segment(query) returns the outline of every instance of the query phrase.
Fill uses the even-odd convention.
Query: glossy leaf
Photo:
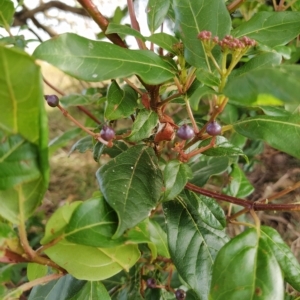
[[[300,266],[295,256],[291,251],[291,250],[287,245],[282,239],[279,233],[274,229],[270,227],[262,226],[261,229],[262,237],[267,243],[272,250],[280,266],[284,276],[285,281],[286,281],[295,289],[299,291],[300,289],[300,280],[299,276],[300,270]]]
[[[5,138],[4,132],[0,129],[0,140],[2,141],[0,145],[0,190],[5,190],[29,181],[35,180],[41,177],[41,174],[38,163],[38,147],[35,145],[27,141],[19,135],[13,135]]]
[[[189,179],[193,177],[192,171],[188,165],[181,162],[177,160],[170,160],[166,165],[163,172],[165,187],[164,200],[173,200],[182,190],[186,184],[188,180]]]
[[[212,157],[205,160],[194,163],[191,166],[193,173],[193,178],[188,182],[190,182],[198,186],[203,186],[208,180],[212,175],[216,175],[221,174],[226,171],[229,165],[229,161],[228,157]]]
[[[210,227],[205,224],[198,215],[193,212],[180,196],[177,201],[168,201],[163,204],[167,225],[167,232],[170,255],[175,266],[179,274],[183,279],[196,293],[199,299],[207,299],[210,284],[213,262],[220,248],[226,243],[227,239],[224,231],[217,230]]]
[[[227,299],[248,299],[283,300],[284,296],[284,285],[281,271],[274,255],[265,241],[259,237],[256,229],[248,229],[247,231],[237,236],[224,246],[219,252],[214,265],[210,294],[210,300]]]
[[[88,281],[90,282],[86,282],[82,289],[75,295],[67,300],[94,300],[98,299],[105,300],[111,300],[111,299],[108,292],[105,287],[101,282],[97,281]]]
[[[166,232],[162,229],[158,223],[152,220],[150,220],[149,225],[149,229],[150,239],[157,249],[157,253],[162,256],[168,258],[170,258],[170,254],[169,252],[167,240],[167,236]]]
[[[255,56],[246,63],[239,68],[233,70],[230,75],[231,78],[242,75],[243,74],[253,70],[260,69],[268,67],[273,67],[279,65],[280,65],[282,58],[280,54],[275,52],[267,52]]]
[[[4,26],[3,27],[8,29],[12,22],[14,13],[15,11],[13,2],[10,0],[1,0],[0,5],[0,26]]]
[[[159,84],[174,77],[174,65],[167,61],[159,57],[151,51],[139,50],[131,50],[125,49],[107,42],[101,42],[89,40],[72,33],[63,34],[56,38],[43,43],[35,50],[34,55],[36,58],[47,61],[73,77],[87,81],[98,82],[104,80],[115,78],[126,77],[135,74],[141,77],[147,84]]]
[[[73,152],[77,150],[78,151],[81,153],[85,153],[88,150],[93,150],[94,145],[93,144],[93,138],[89,135],[87,136],[82,138],[75,143],[72,147],[68,154],[69,157]]]
[[[111,239],[117,228],[118,222],[117,214],[115,212],[105,201],[99,192],[98,193],[94,193],[92,198],[83,202],[83,203],[77,206],[71,217],[71,218],[66,227],[64,236],[68,241],[79,244],[96,247],[112,247],[120,245],[125,239]]]
[[[0,94],[1,98],[0,105],[0,123],[2,142],[7,138],[9,142],[15,139],[19,141],[11,145],[2,143],[0,148],[8,147],[8,151],[4,156],[2,152],[0,164],[6,164],[6,167],[0,166],[1,171],[6,173],[12,171],[14,176],[18,182],[10,182],[6,189],[0,191],[0,212],[2,216],[11,222],[17,224],[21,221],[22,222],[32,214],[41,201],[48,186],[49,174],[47,141],[48,137],[47,121],[45,112],[40,68],[35,64],[33,59],[23,52],[10,48],[6,48],[0,45],[0,74],[1,90]],[[19,153],[20,147],[19,140],[23,140],[22,144],[26,145],[26,153]],[[13,169],[9,170],[6,162],[13,163]],[[22,159],[22,157],[28,158],[28,161]],[[29,171],[28,166],[34,168]],[[4,139],[4,134],[8,135]],[[18,64],[14,63],[18,60]],[[25,181],[24,175],[27,177]]]
[[[43,112],[40,104],[44,104],[43,93],[41,83],[40,70],[31,57],[24,53],[15,49],[7,48],[0,44],[0,73],[1,91],[0,114],[0,127],[8,132],[12,134],[20,134],[27,140],[32,143],[38,144],[40,133],[40,117]],[[28,113],[30,113],[30,118],[28,118]],[[18,60],[18,64],[14,63]]]
[[[149,218],[147,218],[129,230],[128,231],[125,236],[126,236],[127,243],[143,244],[147,244],[151,252],[152,257],[152,261],[153,260],[157,258],[157,248],[155,244],[150,238],[150,231],[149,226],[150,228],[150,223]]]
[[[120,154],[128,149],[128,145],[125,143],[121,141],[114,141],[113,146],[111,147],[107,147],[103,144],[99,142],[98,142],[94,145],[93,152],[93,157],[96,162],[98,162],[102,154],[106,154],[113,158]]]
[[[52,260],[62,267],[67,270],[68,273],[78,279],[89,280],[94,281],[106,279],[114,275],[123,270],[129,271],[129,268],[134,265],[139,258],[140,254],[137,245],[124,245],[112,248],[98,248],[76,244],[69,242],[64,239],[45,251],[45,252]]]
[[[211,88],[207,86],[203,85],[200,85],[190,96],[189,101],[191,106],[193,110],[197,111],[199,107],[199,103],[202,97],[215,94],[215,91]]]
[[[54,239],[62,235],[66,227],[70,220],[72,215],[75,210],[81,203],[81,201],[76,201],[58,208],[52,215],[48,221],[46,225],[45,232],[45,234],[41,241],[40,241],[42,245],[46,244],[50,242]]]
[[[214,0],[209,1],[201,0],[196,1],[192,0],[173,0],[173,6],[175,13],[176,23],[185,47],[185,57],[188,63],[196,67],[207,68],[206,56],[202,45],[200,41],[197,37],[200,31],[205,30],[211,31],[213,36],[218,36],[221,38],[230,32],[231,26],[231,20],[224,1]]]
[[[122,90],[116,81],[112,81],[108,89],[107,96],[107,105],[105,109],[105,118],[109,120],[113,120],[127,117],[134,113],[137,106],[138,106],[137,99],[138,95],[130,86],[124,86]]]
[[[281,107],[263,106],[260,107],[265,114],[269,116],[280,117],[286,117],[291,115],[291,113],[283,108]]]
[[[236,131],[241,134],[251,139],[262,139],[273,147],[289,154],[298,158],[300,158],[300,115],[292,115],[285,117],[261,116],[252,117],[236,122],[233,126]],[[287,147],[287,145],[294,145],[291,147]]]
[[[160,27],[164,20],[168,12],[170,4],[170,0],[160,1],[162,0],[148,0],[147,8],[146,9],[147,15],[147,19],[148,27],[151,33],[155,33],[153,32]]]
[[[62,135],[56,137],[50,141],[48,145],[49,147],[49,154],[51,155],[56,151],[61,148],[67,145],[70,141],[71,140],[77,137],[82,131],[80,128],[74,128],[64,132]]]
[[[288,103],[298,103],[298,96],[300,92],[300,88],[298,84],[298,79],[300,76],[300,65],[284,65],[279,67],[267,67],[259,69],[255,69],[236,77],[230,78],[224,89],[224,94],[229,97],[231,102],[240,105],[254,106],[261,105],[259,106],[274,105],[282,105],[282,101]]]
[[[29,281],[30,281],[46,276],[48,272],[48,268],[47,266],[35,263],[28,263],[27,268],[27,277]]]
[[[26,219],[32,215],[42,199],[44,195],[45,189],[43,185],[43,180],[41,176],[36,179],[29,182],[25,182],[12,188],[5,190],[0,191],[0,215],[4,218],[10,222],[14,224],[18,224],[24,221],[20,217]]]
[[[242,24],[233,30],[232,33],[233,36],[238,37],[247,36],[253,39],[262,44],[266,45],[270,47],[274,47],[279,45],[283,45],[294,39],[300,32],[300,24],[299,20],[300,16],[300,12],[292,12],[288,11],[282,12],[265,12],[257,12],[250,20]]]
[[[237,165],[239,164],[233,164],[232,166],[232,170],[230,174],[230,178],[229,191],[230,195],[236,197],[240,198],[244,198],[250,195],[254,190],[254,188],[247,178],[245,174],[242,169]]]
[[[219,78],[214,74],[205,69],[201,68],[197,70],[195,74],[198,80],[207,86],[214,87],[214,86],[218,87],[220,83],[220,78]]]
[[[63,300],[68,300],[75,295],[80,292],[80,291],[87,283],[84,281],[76,279],[70,275],[66,275],[58,280],[54,280],[44,285],[39,285],[34,287],[31,292],[28,300],[58,300],[56,299]],[[87,298],[91,300],[93,299]]]
[[[58,100],[60,100],[60,104],[64,106],[65,107],[69,107],[81,105],[81,106],[90,105],[97,101],[100,97],[102,95],[98,94],[90,95],[74,94],[70,94],[68,95],[63,96]]]
[[[221,230],[226,226],[226,219],[224,211],[214,199],[204,196],[196,194],[185,189],[180,196],[187,205],[189,210],[195,215],[201,219],[204,223],[213,228]]]
[[[148,110],[145,109],[140,111],[132,127],[132,131],[129,137],[128,138],[129,141],[133,142],[137,142],[149,137],[151,134],[155,126],[157,125],[158,121],[158,116],[155,112]]]
[[[162,191],[163,183],[162,174],[158,166],[158,162],[153,149],[143,145],[139,145],[133,147],[122,153],[100,168],[96,174],[101,190],[106,200],[113,209],[117,212],[119,219],[119,225],[114,237],[119,237],[126,229],[131,228],[147,217],[150,212],[157,204]]]
[[[221,136],[217,136],[215,146],[203,152],[203,154],[207,155],[208,156],[224,156],[228,157],[233,156],[242,156],[247,160],[246,156],[241,149],[235,146],[228,142],[228,141],[225,137]],[[209,144],[210,140],[211,139],[209,139],[202,142],[201,141],[200,147],[203,147]]]
[[[179,40],[175,37],[171,35],[162,32],[160,33],[156,33],[146,38],[149,41],[155,44],[164,49],[165,49],[171,53],[176,53],[174,48],[173,46],[179,43]]]
[[[105,34],[109,34],[116,33],[120,35],[121,36],[126,36],[128,35],[133,36],[142,40],[143,41],[145,41],[145,39],[143,35],[138,31],[134,29],[127,25],[118,24],[110,22],[105,32]]]

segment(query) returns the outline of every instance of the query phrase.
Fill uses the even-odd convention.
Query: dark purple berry
[[[175,293],[176,299],[179,300],[185,300],[186,296],[186,292],[185,291],[181,289],[177,289]]]
[[[209,123],[206,128],[206,131],[209,135],[214,136],[220,135],[222,131],[222,128],[220,124],[215,121],[213,121]]]
[[[148,288],[155,288],[156,286],[156,280],[153,278],[148,278],[146,283]]]
[[[185,124],[181,126],[177,131],[177,136],[182,139],[185,140],[191,139],[191,138],[195,136],[195,134],[193,128],[188,125]]]
[[[102,139],[106,141],[110,141],[115,138],[115,132],[113,128],[106,125],[104,125],[100,132],[100,135]]]
[[[44,95],[45,100],[46,100],[48,105],[52,107],[56,107],[59,103],[59,98],[55,95]]]

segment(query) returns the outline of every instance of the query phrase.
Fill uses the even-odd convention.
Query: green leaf
[[[69,157],[73,152],[77,150],[81,153],[85,153],[88,150],[93,150],[94,145],[93,144],[93,138],[89,135],[87,136],[82,138],[75,143],[72,147],[68,154]]]
[[[43,197],[48,185],[49,176],[48,153],[48,132],[40,69],[35,63],[33,59],[23,52],[10,48],[6,48],[0,45],[0,81],[2,85],[0,94],[1,98],[0,105],[0,124],[2,141],[7,140],[9,142],[15,139],[25,145],[26,153],[20,154],[19,149],[20,145],[15,144],[11,145],[6,145],[10,151],[0,158],[6,167],[0,167],[2,172],[10,172],[7,168],[7,161],[12,159],[14,176],[19,183],[10,181],[10,186],[6,190],[0,191],[0,198],[3,199],[0,203],[0,212],[3,217],[16,224],[23,222],[31,215],[39,204]],[[26,174],[27,179],[18,180]],[[34,168],[29,171],[28,166]],[[24,155],[29,161],[23,159]],[[4,138],[4,132],[8,135]],[[3,143],[0,148],[5,147]]]
[[[39,144],[40,128],[40,118],[43,113],[42,105],[44,105],[43,92],[41,82],[40,68],[35,64],[34,59],[22,52],[15,49],[7,48],[0,45],[0,74],[1,90],[0,113],[0,128],[1,128],[12,134],[19,134],[32,143]],[[17,60],[19,64],[15,64]],[[30,119],[27,115],[30,114]]]
[[[0,145],[0,190],[5,190],[21,184],[25,182],[32,181],[37,179],[41,177],[41,174],[38,163],[38,147],[30,142],[26,142],[20,135],[14,135],[7,137],[5,136],[3,131],[0,129],[0,140],[2,141]]]
[[[282,101],[293,104],[299,102],[300,87],[298,84],[298,79],[300,76],[300,65],[283,65],[279,67],[267,67],[260,69],[255,69],[232,78],[230,77],[223,91],[226,96],[230,98],[230,101],[235,104],[248,106],[253,105],[265,106],[272,105],[282,105]]]
[[[225,137],[221,136],[217,136],[216,138],[216,142],[214,147],[207,150],[203,152],[204,155],[211,156],[218,156],[216,157],[222,156],[233,157],[241,155],[242,156],[247,160],[247,156],[244,154],[243,150],[235,146],[228,142],[228,141]],[[202,142],[201,142],[200,146],[203,147],[209,144],[211,140],[212,139],[209,139]]]
[[[97,82],[113,78],[127,77],[135,74],[141,77],[147,84],[157,84],[162,83],[174,77],[175,71],[174,64],[161,58],[152,52],[144,50],[131,50],[125,49],[107,42],[101,42],[89,40],[72,33],[65,33],[54,39],[49,40],[43,43],[35,50],[34,55],[36,58],[47,61],[73,77],[87,81]]]
[[[199,107],[199,103],[202,97],[206,96],[207,95],[214,95],[216,92],[211,88],[207,86],[200,85],[190,96],[189,101],[191,106],[193,110],[197,111]]]
[[[210,294],[210,300],[227,299],[247,299],[284,300],[284,285],[281,271],[274,255],[265,241],[259,237],[256,229],[248,229],[247,231],[237,236],[224,246],[219,252],[214,265]]]
[[[147,217],[152,209],[156,206],[160,197],[163,185],[162,173],[159,168],[157,158],[152,148],[143,145],[139,145],[133,147],[122,153],[100,168],[96,174],[101,190],[106,200],[113,209],[117,212],[119,219],[119,225],[114,237],[119,237],[126,229],[131,228]]]
[[[203,186],[208,180],[212,175],[216,175],[221,174],[226,171],[229,165],[229,158],[227,157],[213,157],[209,158],[205,159],[207,160],[200,161],[193,164],[191,166],[193,173],[193,178],[189,181],[192,183],[198,186]]]
[[[138,249],[137,245],[126,245],[110,248],[98,248],[72,243],[63,239],[52,247],[47,249],[45,252],[51,259],[63,268],[67,270],[68,273],[78,279],[89,280],[94,281],[106,279],[114,275],[123,270],[128,272],[130,267],[132,267],[140,257],[140,253]]]
[[[99,142],[98,142],[94,145],[93,152],[93,157],[96,162],[99,162],[100,157],[102,154],[106,154],[113,158],[127,150],[128,148],[127,144],[121,141],[114,141],[113,146],[111,147],[107,147],[103,144]]]
[[[9,189],[0,191],[0,215],[4,218],[10,222],[14,224],[18,224],[28,218],[32,215],[42,199],[44,195],[45,189],[43,182],[43,178],[41,176],[34,180],[29,181],[13,187]]]
[[[282,58],[280,54],[276,52],[266,52],[255,56],[246,63],[239,68],[233,70],[230,75],[231,78],[242,75],[243,74],[253,70],[266,68],[267,67],[273,67],[279,65],[280,65]]]
[[[77,201],[70,204],[67,204],[63,206],[58,208],[52,215],[48,221],[46,225],[45,232],[45,234],[41,241],[40,241],[42,245],[44,245],[50,242],[63,234],[66,227],[70,220],[72,215],[75,210],[81,203],[81,201]]]
[[[71,140],[75,138],[80,134],[82,130],[79,128],[74,128],[67,131],[66,131],[61,135],[57,137],[56,137],[49,142],[49,155],[51,155],[56,151],[61,148],[67,145],[70,141]]]
[[[262,44],[266,45],[270,47],[274,47],[280,45],[284,45],[295,38],[300,32],[300,12],[292,12],[288,11],[284,12],[267,12],[265,11],[256,13],[250,20],[242,24],[233,30],[232,33],[233,36],[238,37],[247,36],[253,39]]]
[[[224,1],[214,0],[209,1],[201,0],[196,1],[192,0],[173,0],[173,7],[175,12],[176,24],[179,31],[185,47],[185,57],[188,63],[196,67],[203,68],[207,68],[206,56],[201,42],[197,37],[200,31],[205,30],[211,31],[213,36],[218,36],[221,38],[230,32],[231,26],[231,21],[230,16]]]
[[[55,280],[51,281],[44,285],[39,285],[34,287],[31,292],[28,300],[42,300],[40,299],[47,300],[68,300],[82,290],[87,282],[76,279],[70,275],[66,275],[59,279],[60,280]],[[91,300],[93,299],[87,298]]]
[[[133,142],[137,142],[149,137],[151,135],[154,128],[157,125],[158,121],[158,114],[153,111],[144,109],[140,111],[132,127],[132,131],[129,137],[128,138],[129,141]]]
[[[300,289],[300,280],[299,276],[300,270],[300,266],[296,258],[287,245],[282,239],[279,233],[274,229],[270,227],[262,226],[261,229],[262,239],[264,239],[272,250],[273,254],[274,254],[280,266],[284,276],[285,281],[286,281],[295,289],[299,291]]]
[[[27,266],[27,277],[29,281],[32,281],[39,278],[46,276],[48,272],[48,268],[47,266],[35,263],[28,263]]]
[[[88,282],[87,282],[79,292],[71,298],[68,298],[68,300],[94,300],[98,299],[105,300],[111,300],[111,298],[105,287],[101,282],[90,281]]]
[[[162,32],[160,33],[156,33],[146,38],[149,41],[155,44],[164,49],[165,49],[171,53],[176,54],[175,49],[174,51],[173,45],[175,45],[179,43],[179,40],[175,37],[171,35]]]
[[[181,162],[177,160],[170,160],[166,165],[163,172],[165,187],[164,200],[173,200],[182,190],[186,184],[188,180],[189,179],[193,177],[191,168],[188,165]]]
[[[199,299],[207,299],[210,284],[213,262],[220,248],[226,243],[227,239],[226,234],[222,231],[214,229],[204,223],[200,217],[191,210],[182,197],[178,197],[178,200],[165,202],[163,204],[167,225],[167,230],[169,249],[171,257],[179,274],[183,279],[196,293]]]
[[[220,78],[219,78],[215,75],[207,70],[202,68],[201,68],[197,70],[195,74],[198,80],[207,86],[214,87],[214,86],[218,87],[220,84]]]
[[[289,154],[295,157],[300,158],[300,115],[292,115],[284,117],[262,116],[251,117],[237,122],[233,124],[234,129],[239,133],[251,139],[262,139],[273,147]]]
[[[138,105],[137,100],[138,96],[136,92],[130,87],[126,85],[121,89],[116,81],[112,81],[108,89],[107,96],[107,104],[104,115],[107,120],[113,120],[127,117],[134,113]]]
[[[224,211],[214,199],[204,196],[196,194],[185,189],[180,196],[188,206],[188,209],[195,215],[199,218],[206,224],[212,228],[221,230],[226,227],[226,219]]]
[[[244,198],[250,195],[254,190],[254,188],[245,175],[245,174],[238,165],[239,164],[233,164],[232,166],[232,170],[230,174],[229,194],[232,196],[240,198]]]
[[[13,2],[9,0],[1,0],[0,3],[0,26],[2,26],[8,30],[13,20],[13,16],[15,11]]]
[[[260,107],[265,114],[269,116],[280,117],[286,117],[291,115],[291,113],[283,108],[281,107],[266,106],[262,106]]]
[[[61,105],[62,105],[65,107],[69,107],[81,105],[82,106],[86,105],[90,105],[97,101],[100,97],[102,95],[98,94],[90,95],[72,94],[68,94],[70,95],[62,96],[59,100]]]
[[[152,220],[150,220],[149,225],[149,229],[150,239],[157,249],[157,253],[162,256],[168,258],[170,258],[170,254],[168,248],[167,235],[163,229],[162,229],[158,223]]]
[[[83,202],[83,203],[77,206],[71,217],[71,218],[66,227],[64,236],[68,241],[79,244],[96,247],[102,247],[104,248],[117,246],[124,242],[124,239],[111,239],[117,228],[118,224],[118,220],[117,215],[113,209],[107,205],[99,191],[98,193],[94,193],[92,198]]]
[[[142,40],[143,41],[145,41],[145,39],[143,35],[138,31],[134,29],[127,25],[117,24],[110,22],[105,32],[105,34],[109,34],[116,33],[120,35],[120,36],[124,36],[128,35],[133,36]]]
[[[149,0],[147,6],[146,10],[147,14],[147,19],[148,27],[151,33],[155,33],[153,32],[160,27],[164,20],[168,12],[170,5],[170,0],[163,0],[165,1],[157,0]]]

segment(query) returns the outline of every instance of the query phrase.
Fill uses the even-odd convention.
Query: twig
[[[179,93],[176,93],[170,96],[164,100],[159,103],[158,102],[158,107],[161,107],[170,102],[174,99],[183,95],[183,93],[181,92],[177,92]]]
[[[85,108],[83,106],[79,105],[76,107],[83,112],[99,125],[102,124],[94,115]],[[65,93],[53,85],[47,80],[43,77],[43,81],[51,88],[58,93],[63,96],[65,95]]]
[[[131,22],[131,27],[139,32],[140,32],[140,27],[138,22],[136,18],[133,2],[132,0],[127,0],[127,4],[130,18]],[[144,42],[140,39],[136,37],[135,38],[140,49],[146,50],[147,48]]]
[[[244,1],[245,3],[245,0],[235,0],[232,2],[228,5],[227,4],[227,9],[230,13],[234,12],[237,8],[243,4]]]
[[[8,294],[3,298],[3,300],[7,300],[16,299],[14,298],[13,298],[17,290],[18,291],[23,292],[27,291],[31,289],[35,286],[39,285],[44,284],[53,280],[59,279],[60,278],[64,276],[65,275],[61,273],[59,274],[54,274],[48,275],[44,277],[36,279],[32,281],[26,283],[20,286],[15,290]]]
[[[88,0],[78,0],[78,1],[82,6],[99,26],[107,38],[115,44],[121,46],[119,47],[127,48],[127,46],[123,40],[121,39],[119,35],[115,33],[111,34],[105,34],[106,31],[109,24],[108,20],[104,17],[93,3],[92,1]]]
[[[145,93],[143,92],[139,89],[139,88],[134,85],[134,83],[133,83],[128,79],[126,78],[122,79],[131,87],[139,94],[142,95]]]

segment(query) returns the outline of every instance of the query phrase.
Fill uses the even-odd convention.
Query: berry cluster
[[[249,38],[249,37],[245,36],[239,39],[234,37],[230,35],[227,35],[221,40],[218,39],[220,38],[216,36],[212,38],[212,33],[209,31],[203,30],[205,31],[201,31],[198,35],[198,38],[202,41],[205,47],[211,50],[217,43],[223,50],[227,49],[232,50],[239,50],[252,47],[256,45],[256,41]]]

